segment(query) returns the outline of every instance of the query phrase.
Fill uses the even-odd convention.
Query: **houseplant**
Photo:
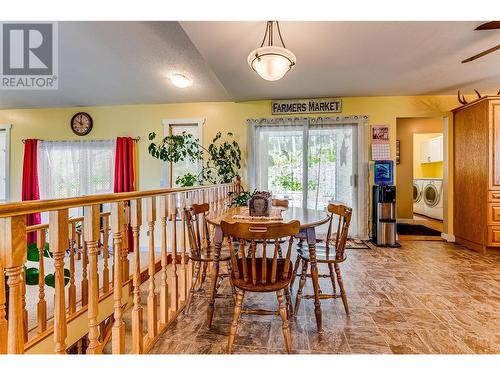
[[[201,161],[202,165],[201,172],[195,176],[191,172],[177,178],[175,182],[183,186],[192,186],[196,183],[201,184],[206,183],[213,184],[228,183],[233,181],[239,177],[239,171],[241,167],[241,151],[238,143],[233,137],[233,133],[227,133],[223,136],[219,131],[212,140],[211,144],[206,148],[191,134],[184,132],[179,135],[174,135],[166,136],[157,143],[154,142],[157,136],[155,132],[149,134],[150,144],[148,148],[148,153],[153,157],[160,160],[175,163],[182,161],[188,161],[194,163]]]

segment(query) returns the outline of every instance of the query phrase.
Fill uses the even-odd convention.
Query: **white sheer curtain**
[[[38,170],[40,193],[41,199],[55,199],[107,193],[113,192],[114,176],[115,149],[116,141],[111,140],[89,141],[39,141],[38,146]],[[81,210],[75,209],[70,211],[71,216],[78,215]]]
[[[248,172],[250,189],[269,190],[277,197],[289,199],[292,206],[323,210],[329,202],[334,200],[343,202],[353,208],[353,218],[350,231],[350,236],[368,240],[369,212],[368,187],[368,118],[364,116],[340,116],[334,117],[305,118],[307,117],[248,120],[249,144]]]

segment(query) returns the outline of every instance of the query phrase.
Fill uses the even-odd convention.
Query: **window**
[[[264,120],[250,121],[250,146],[248,162],[250,188],[270,191],[275,198],[288,199],[291,207],[300,207],[318,210],[324,210],[331,201],[341,202],[353,208],[353,218],[350,231],[351,235],[360,235],[363,239],[367,238],[368,212],[365,206],[368,181],[367,174],[368,168],[367,155],[357,146],[365,140],[359,137],[359,127],[357,121],[318,121],[308,118],[298,118],[290,120],[284,119],[268,121]],[[358,183],[358,176],[362,176],[362,185]],[[365,217],[362,223],[357,218]],[[361,128],[366,132],[367,125]],[[361,186],[362,192],[358,191]]]
[[[41,199],[55,199],[107,193],[113,192],[114,176],[115,140],[106,140],[104,141],[40,141],[38,148],[38,168],[40,195]],[[73,209],[69,211],[72,216],[81,214],[81,210]]]
[[[192,137],[199,139],[200,143],[202,142],[202,126],[204,122],[204,119],[167,119],[162,121],[164,128],[164,136],[179,135],[185,132],[194,136]],[[165,165],[164,181],[162,182],[162,186],[177,187],[176,181],[178,177],[180,177],[188,173],[198,176],[201,171],[202,165],[201,163],[195,163],[186,160],[176,163],[167,162]]]
[[[10,170],[9,155],[10,135],[10,125],[0,125],[0,202],[4,202],[10,200],[10,193],[9,195],[10,188],[9,184],[10,184],[9,172]]]

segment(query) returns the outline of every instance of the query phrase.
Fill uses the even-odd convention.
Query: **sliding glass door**
[[[256,154],[254,160],[257,164],[255,170],[257,174],[256,188],[271,191],[274,197],[288,199],[292,207],[305,207],[313,209],[324,209],[330,201],[341,201],[350,206],[354,205],[356,174],[355,168],[356,128],[352,125],[324,125],[320,126],[269,126],[261,127],[255,132],[258,138]]]

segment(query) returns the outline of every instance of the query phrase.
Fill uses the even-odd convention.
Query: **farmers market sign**
[[[273,100],[271,104],[272,108],[272,115],[295,114],[320,113],[337,113],[342,112],[342,103],[340,98],[317,98],[315,99],[303,99],[281,100]]]

